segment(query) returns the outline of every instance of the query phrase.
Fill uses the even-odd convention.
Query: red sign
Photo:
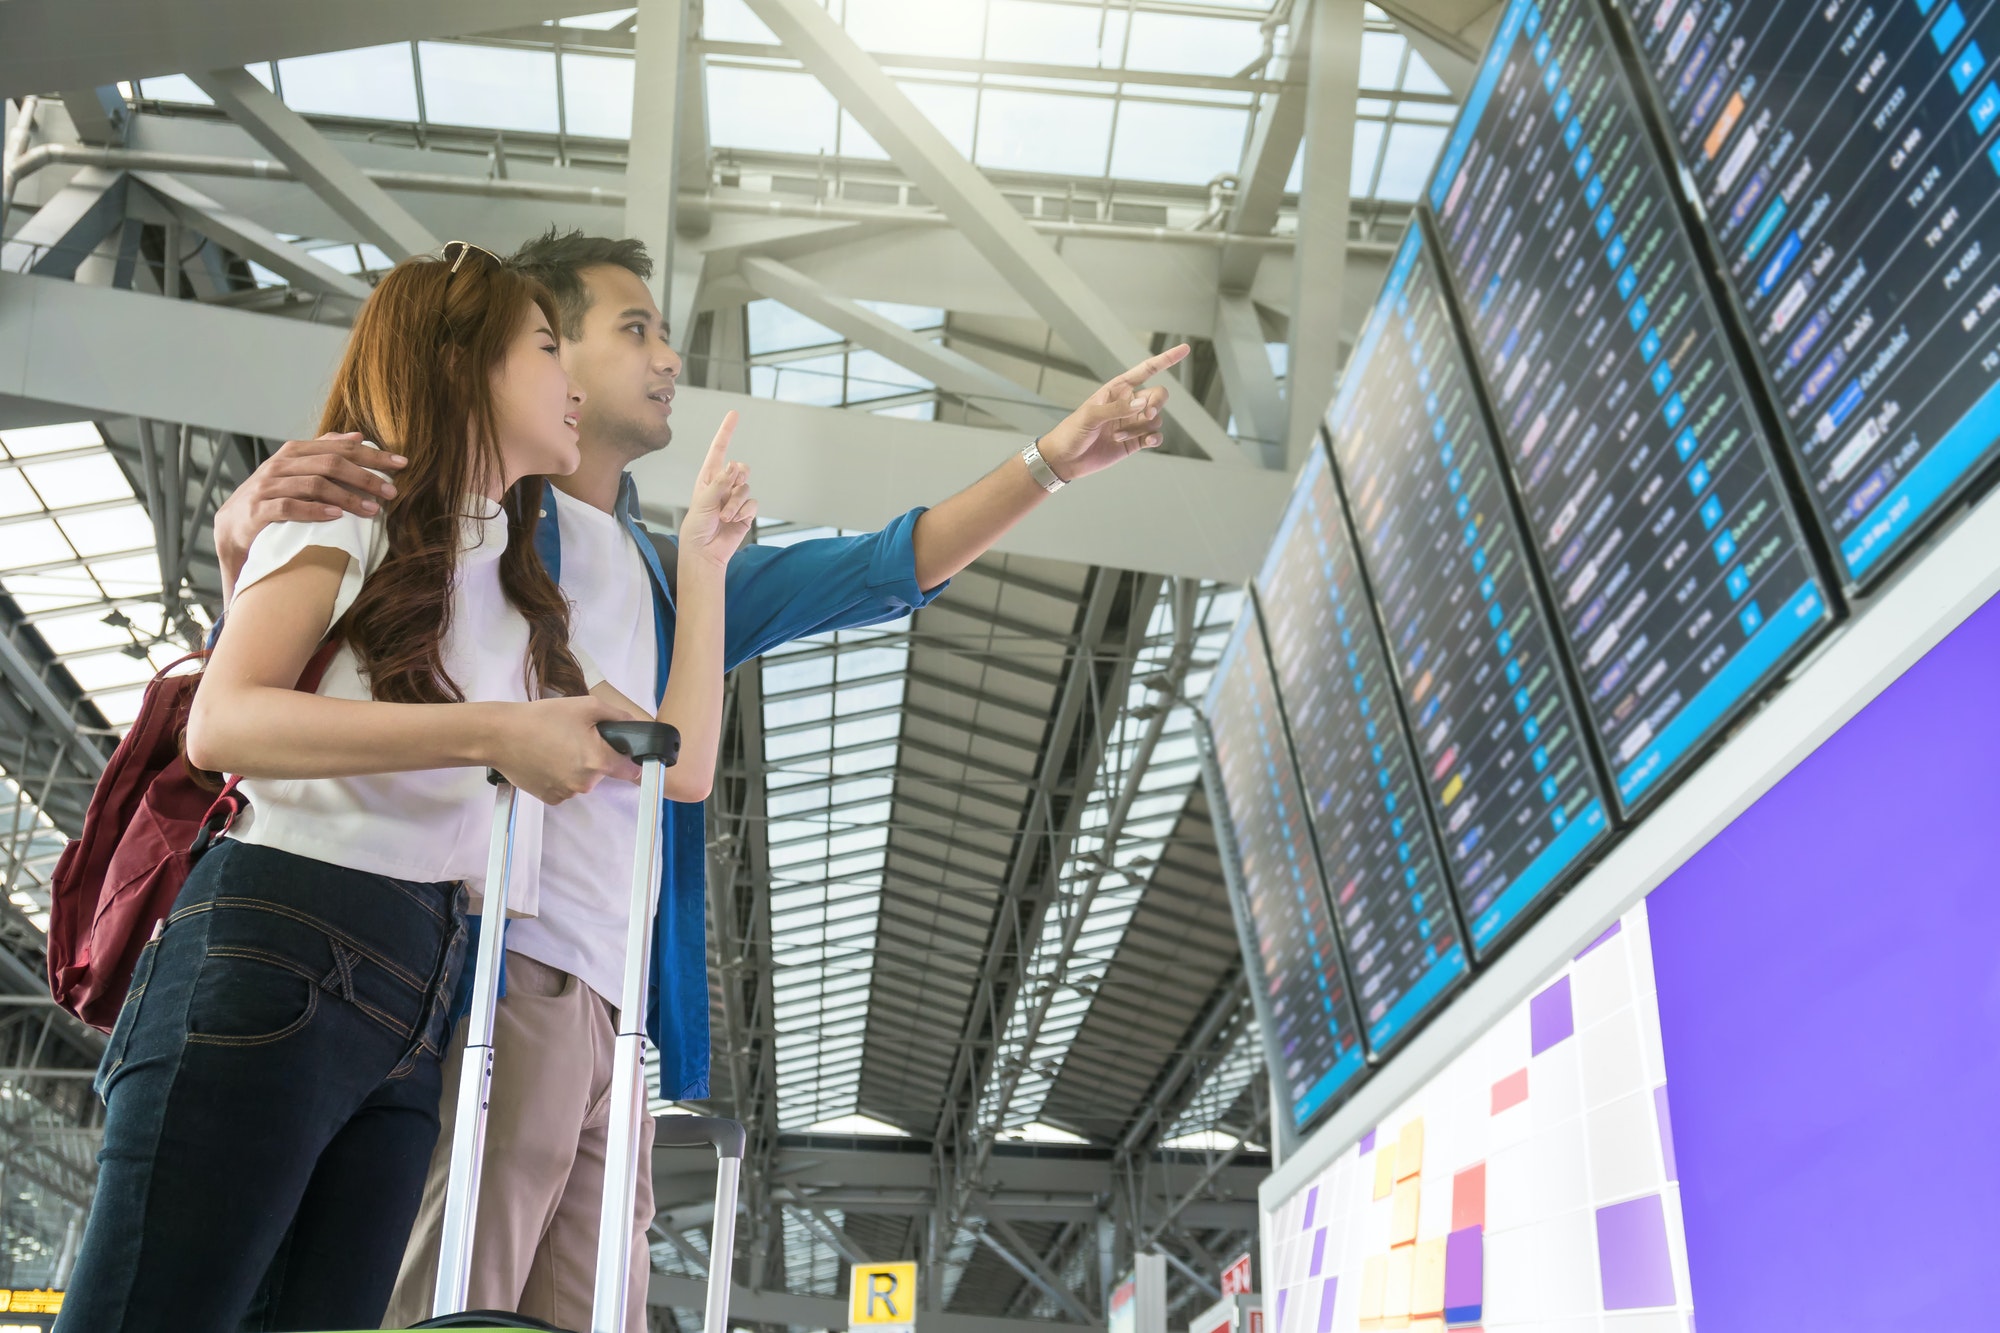
[[[1254,1287],[1250,1254],[1245,1253],[1230,1264],[1221,1274],[1221,1291],[1224,1296],[1252,1293]]]

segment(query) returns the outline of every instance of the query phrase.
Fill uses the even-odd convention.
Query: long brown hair
[[[395,479],[397,495],[384,506],[388,551],[336,631],[352,651],[377,700],[423,703],[464,701],[461,690],[444,669],[441,644],[450,627],[453,585],[467,497],[481,495],[502,467],[491,381],[516,336],[525,303],[533,300],[557,329],[556,303],[541,284],[470,251],[456,268],[423,256],[402,261],[383,277],[359,312],[320,422],[321,433],[355,432],[409,460]],[[540,477],[526,477],[508,488],[501,502],[508,521],[508,545],[498,567],[504,594],[530,626],[525,682],[529,694],[583,694],[585,678],[568,645],[569,604],[533,549],[533,529],[544,495]]]

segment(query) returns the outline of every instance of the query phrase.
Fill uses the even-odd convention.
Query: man
[[[637,788],[610,784],[546,812],[537,917],[510,922],[469,1302],[579,1328],[589,1322],[627,886],[637,830]],[[536,544],[573,605],[572,637],[628,698],[659,699],[672,649],[675,546],[642,528],[630,464],[669,444],[672,403],[682,366],[646,284],[652,268],[641,243],[549,231],[507,261],[550,287],[562,314],[562,361],[586,397],[579,425],[582,464],[573,476],[553,478]],[[1152,358],[1104,386],[1040,441],[934,508],[909,512],[876,534],[743,549],[728,574],[725,662],[730,667],[799,636],[896,619],[922,606],[1055,488],[1156,445],[1165,389],[1140,386],[1187,355],[1184,345]],[[661,1053],[662,1096],[678,1100],[708,1096],[704,825],[701,805],[669,805],[648,1031]],[[214,535],[226,583],[233,579],[256,532],[269,522],[370,512],[394,490],[362,467],[382,467],[382,455],[349,436],[287,443],[217,511]],[[404,1327],[431,1314],[450,1138],[436,1144],[423,1204],[385,1327]],[[639,1172],[628,1327],[645,1328],[646,1231],[654,1215],[650,1170]],[[464,1026],[445,1070],[444,1125],[451,1126]],[[651,1122],[642,1125],[641,1162],[650,1162]]]

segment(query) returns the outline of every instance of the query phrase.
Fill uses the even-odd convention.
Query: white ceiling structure
[[[205,630],[219,594],[207,521],[215,503],[282,439],[305,432],[354,309],[394,260],[460,236],[503,251],[552,224],[642,237],[662,262],[655,283],[690,365],[679,420],[685,440],[736,408],[774,544],[871,527],[974,479],[1132,359],[1187,338],[1165,449],[1059,496],[908,621],[793,643],[732,676],[727,749],[710,815],[715,1110],[742,1118],[753,1134],[736,1273],[741,1321],[821,1327],[851,1259],[920,1258],[928,1307],[986,1333],[1026,1320],[1101,1325],[1108,1284],[1144,1249],[1169,1255],[1177,1319],[1210,1302],[1221,1264],[1250,1243],[1267,1133],[1262,1061],[1196,772],[1187,700],[1197,697],[1452,115],[1498,7],[1472,0],[662,0],[602,13],[570,0],[327,0],[306,10],[231,0],[0,5],[6,203],[0,217],[0,838],[7,866],[0,1004],[0,1286],[62,1280],[93,1178],[92,1036],[37,1002],[48,874],[144,681]],[[687,1285],[707,1269],[704,1168],[661,1161],[655,1321],[686,1326]],[[677,447],[640,468],[650,518],[670,527],[694,459]]]

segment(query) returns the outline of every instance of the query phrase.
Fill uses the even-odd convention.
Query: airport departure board
[[[1628,16],[1665,125],[1696,190],[1750,342],[1786,427],[1812,502],[1850,582],[1866,585],[1959,497],[2000,451],[2000,93],[1991,59],[2000,58],[2000,5],[1976,0],[1769,0],[1731,4],[1702,0],[1617,0]]]
[[[1276,678],[1313,831],[1369,1050],[1383,1055],[1414,1028],[1470,969],[1365,584],[1343,516],[1341,500],[1324,451],[1314,449],[1303,467],[1256,586]]]
[[[1502,475],[1468,362],[1422,230],[1409,227],[1352,357],[1329,421],[1338,463],[1475,954],[1481,958],[1608,839],[1611,823]]]
[[[1267,1053],[1296,1125],[1301,1129],[1330,1107],[1365,1070],[1365,1059],[1331,916],[1281,718],[1276,691],[1253,608],[1247,606],[1216,669],[1205,706],[1221,788],[1218,814],[1227,816],[1244,907],[1249,915],[1271,1048]]]
[[[1449,268],[1557,617],[1622,812],[1653,799],[1797,657],[1833,616],[1782,488],[1757,415],[1629,84],[1595,0],[1510,0],[1428,191]]]

